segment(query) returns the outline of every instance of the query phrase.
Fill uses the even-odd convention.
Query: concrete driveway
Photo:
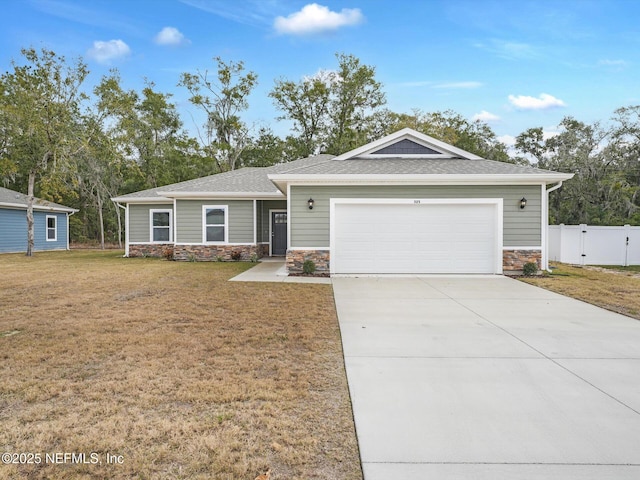
[[[333,278],[333,284],[365,480],[462,479],[486,480],[507,479],[592,479],[640,479],[640,322],[611,312],[504,277]]]

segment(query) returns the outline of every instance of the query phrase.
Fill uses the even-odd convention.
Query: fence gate
[[[585,224],[577,225],[562,225],[549,227],[549,256],[550,260],[573,264],[586,265],[619,265],[624,266],[640,264],[640,227],[633,227],[629,225],[619,226],[589,226]]]

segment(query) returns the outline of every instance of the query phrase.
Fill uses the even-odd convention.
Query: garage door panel
[[[332,259],[335,273],[495,273],[497,217],[495,204],[361,204],[336,204],[334,211],[334,241]]]

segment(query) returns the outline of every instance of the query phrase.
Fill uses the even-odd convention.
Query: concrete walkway
[[[230,281],[257,282],[273,282],[296,283],[302,283],[331,284],[331,279],[322,277],[307,277],[287,276],[284,260],[279,258],[267,258],[262,260],[250,269],[230,279]]]
[[[365,480],[462,479],[485,480],[508,479],[636,480],[640,478],[640,322],[623,316],[504,277],[334,278],[333,283]]]

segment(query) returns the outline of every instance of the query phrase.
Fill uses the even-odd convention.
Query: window
[[[228,231],[227,224],[227,206],[203,206],[204,228],[204,243],[227,243],[227,235]]]
[[[164,243],[171,242],[172,232],[171,220],[172,214],[172,210],[157,210],[153,209],[150,210],[151,238],[151,242],[156,243]]]
[[[52,216],[46,215],[46,241],[57,241],[57,216]]]

